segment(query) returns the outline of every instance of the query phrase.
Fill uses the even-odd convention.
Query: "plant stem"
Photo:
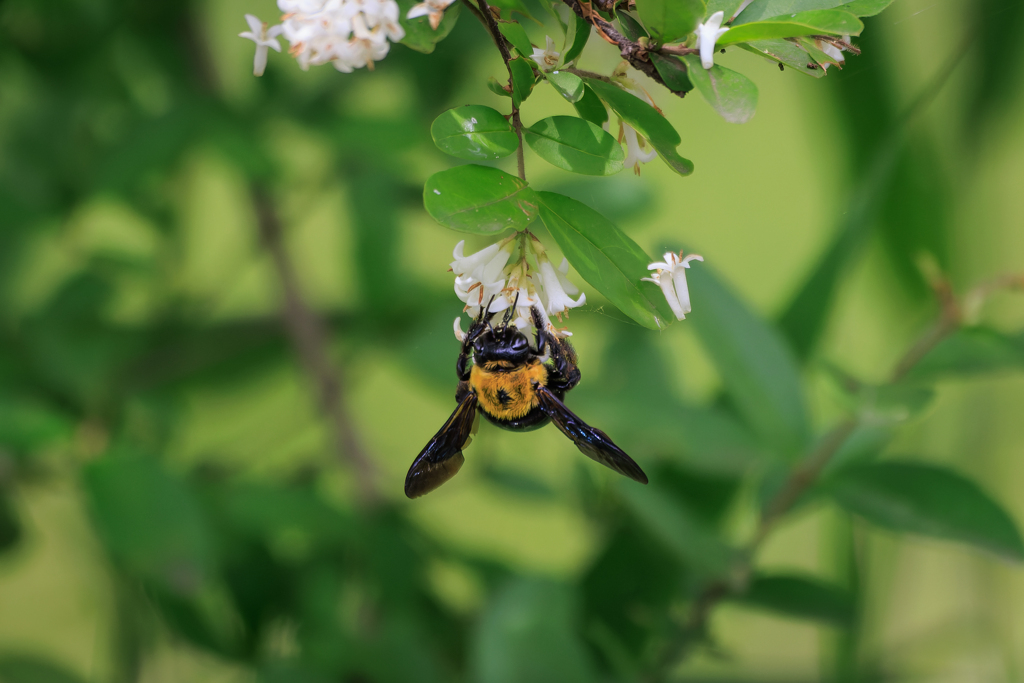
[[[266,190],[255,184],[251,188],[251,196],[257,214],[261,239],[264,247],[271,255],[284,295],[282,313],[286,330],[302,366],[315,385],[320,410],[328,420],[335,453],[338,459],[351,468],[356,480],[356,503],[361,508],[371,507],[377,502],[373,466],[362,447],[349,411],[343,367],[332,363],[328,355],[326,335],[320,321],[302,297],[295,269],[284,245],[280,220],[273,202]]]
[[[486,0],[476,0],[479,8],[479,16],[490,33],[499,51],[507,69],[509,78],[508,83],[510,90],[513,94],[511,115],[513,127],[518,139],[517,157],[518,175],[522,180],[526,181],[522,126],[519,109],[515,102],[513,75],[510,64],[512,57],[508,42],[501,33],[496,20]]]

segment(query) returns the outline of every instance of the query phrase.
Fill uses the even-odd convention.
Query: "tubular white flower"
[[[567,294],[562,285],[563,275],[561,279],[549,260],[545,257],[539,257],[538,260],[541,289],[546,311],[549,316],[553,315],[561,319],[561,315],[569,309],[584,305],[586,301],[585,294],[581,294],[576,302]]]
[[[465,333],[461,330],[461,316],[454,318],[453,329],[456,339],[460,342],[464,341],[465,337]]]
[[[554,50],[555,44],[553,40],[550,36],[545,36],[546,40],[546,46],[544,49],[535,47],[530,58],[542,68],[546,67],[551,68],[555,67],[558,63],[560,58],[560,53]]]
[[[816,39],[815,44],[822,52],[835,61],[837,65],[845,61],[842,49],[828,42]],[[842,37],[843,41],[849,43],[851,36],[848,34]],[[822,64],[822,69],[826,71],[830,64]]]
[[[627,147],[627,154],[624,163],[624,168],[628,168],[632,167],[638,176],[640,173],[640,164],[649,162],[656,158],[657,154],[653,148],[645,152],[642,147],[639,139],[636,130],[628,124],[623,122],[623,134]]]
[[[506,279],[502,274],[514,248],[514,240],[509,238],[485,248],[468,256],[464,256],[464,240],[459,242],[453,251],[454,260],[450,266],[456,276],[454,288],[457,296],[466,306],[465,310],[475,317],[483,306],[494,297],[489,309],[492,313],[507,309],[510,304],[502,293],[505,288]]]
[[[445,9],[455,1],[453,0],[424,0],[426,1],[413,6],[407,14],[407,19],[411,19],[423,16],[428,16],[430,25],[433,30],[437,30],[443,18]]]
[[[664,256],[664,262],[655,262],[649,265],[648,270],[657,270],[652,278],[642,278],[642,280],[652,282],[659,285],[670,307],[678,320],[684,320],[686,314],[691,312],[691,304],[684,270],[690,267],[689,263],[693,260],[703,261],[703,257],[696,254],[691,254],[685,257],[681,253],[666,252]]]
[[[696,32],[697,36],[696,46],[699,50],[703,68],[708,69],[714,67],[714,50],[718,39],[730,29],[721,27],[724,20],[724,11],[717,11],[709,18],[707,24],[703,23],[699,24]]]
[[[256,44],[253,74],[258,77],[263,75],[268,60],[268,47],[278,52],[282,49],[276,37],[282,33],[282,25],[277,25],[268,28],[267,24],[254,15],[246,14],[245,18],[251,31],[239,33],[239,37],[251,40]]]

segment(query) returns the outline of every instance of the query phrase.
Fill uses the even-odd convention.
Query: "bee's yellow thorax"
[[[545,387],[547,379],[547,368],[536,359],[527,364],[513,369],[506,369],[510,364],[502,361],[486,363],[484,367],[474,365],[471,370],[470,386],[477,395],[479,407],[493,417],[505,420],[520,419],[540,404],[532,386],[533,381]]]

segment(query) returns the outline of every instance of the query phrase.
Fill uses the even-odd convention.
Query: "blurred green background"
[[[276,18],[271,0],[3,0],[0,11],[0,680],[17,683],[224,681],[643,681],[700,583],[701,574],[632,500],[631,485],[583,457],[554,428],[514,435],[482,425],[459,476],[428,497],[408,502],[401,486],[411,460],[452,411],[457,347],[449,325],[459,310],[446,266],[459,236],[435,224],[421,208],[421,184],[451,162],[430,143],[429,124],[440,111],[466,102],[508,107],[483,85],[504,68],[482,28],[464,11],[452,35],[427,56],[397,44],[373,72],[301,71],[288,57],[273,53],[265,77],[253,79],[243,12]],[[1023,5],[1017,0],[898,0],[868,26],[845,70],[815,81],[735,49],[719,58],[759,84],[759,112],[746,126],[725,124],[696,94],[681,100],[648,87],[684,139],[680,150],[698,169],[684,180],[657,162],[611,178],[578,181],[525,151],[531,185],[561,191],[599,208],[653,255],[685,246],[712,268],[761,318],[782,319],[802,361],[810,422],[821,433],[843,413],[827,367],[878,383],[939,310],[917,264],[928,253],[960,292],[997,275],[1024,270]],[[756,557],[758,571],[814,577],[842,587],[856,617],[807,619],[730,599],[713,610],[707,642],[688,652],[670,675],[689,681],[1024,681],[1024,573],[1019,566],[953,543],[881,532],[825,501],[789,515]],[[690,326],[703,311],[659,334],[635,326],[584,285],[589,305],[570,316],[584,380],[567,402],[586,419],[607,431],[707,529],[737,546],[750,536],[759,489],[772,469],[737,422],[717,369]],[[935,399],[874,453],[948,465],[981,485],[1018,520],[1024,520],[1024,374],[1008,370],[939,381]],[[281,284],[260,237],[248,187],[254,177],[270,187],[305,298],[324,321],[359,441],[372,462],[380,506],[357,510],[352,473],[337,457],[315,393],[280,324]],[[824,272],[839,274],[819,339],[799,335],[789,305],[843,229],[851,233]],[[984,324],[1011,334],[1024,327],[1024,297],[999,292],[979,312]],[[573,110],[551,90],[540,86],[524,107],[524,122]],[[905,131],[897,121],[974,37],[932,101]],[[618,62],[613,49],[595,38],[580,66],[608,73]],[[735,441],[702,442],[719,418]],[[892,174],[878,175],[878,149],[896,152]],[[535,44],[558,29],[524,22]],[[866,213],[857,202],[875,178]],[[470,235],[467,250],[487,244]]]

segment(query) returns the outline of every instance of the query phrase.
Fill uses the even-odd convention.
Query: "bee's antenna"
[[[517,290],[516,296],[511,307],[507,311],[503,319],[503,325],[507,326],[512,320],[518,303],[519,296],[519,292]]]

